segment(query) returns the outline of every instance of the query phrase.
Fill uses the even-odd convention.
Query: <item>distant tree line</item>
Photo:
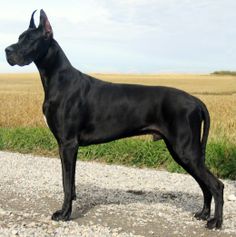
[[[231,75],[236,76],[236,71],[229,71],[224,70],[220,71],[216,71],[211,74],[215,75]]]

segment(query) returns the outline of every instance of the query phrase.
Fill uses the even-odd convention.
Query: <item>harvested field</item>
[[[135,83],[149,85],[157,85],[175,87],[186,91],[198,97],[204,101],[209,109],[212,120],[211,127],[210,137],[216,139],[224,137],[236,143],[236,114],[236,76],[206,75],[173,74],[169,75],[165,74],[161,75],[150,75],[118,74],[91,74],[91,75],[101,79],[117,83]],[[42,112],[43,90],[39,76],[36,72],[31,74],[0,74],[0,98],[1,102],[0,107],[0,127],[32,127],[45,126],[43,119]]]

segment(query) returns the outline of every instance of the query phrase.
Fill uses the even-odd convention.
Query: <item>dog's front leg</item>
[[[59,151],[61,160],[62,168],[62,177],[63,181],[64,197],[64,202],[62,206],[62,209],[57,211],[52,215],[52,219],[58,221],[62,220],[65,221],[69,220],[71,214],[72,208],[72,202],[75,198],[75,170],[78,147],[77,145],[69,146],[65,146],[61,145],[60,147],[59,145]]]

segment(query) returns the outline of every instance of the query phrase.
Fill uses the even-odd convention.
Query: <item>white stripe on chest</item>
[[[47,127],[49,128],[46,117],[45,116],[44,114],[43,116],[44,120]]]

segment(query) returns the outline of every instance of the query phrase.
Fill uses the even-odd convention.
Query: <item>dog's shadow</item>
[[[147,205],[161,203],[166,203],[172,205],[176,208],[178,208],[188,212],[193,213],[200,209],[202,205],[203,199],[201,194],[194,193],[190,193],[175,191],[177,192],[171,191],[172,192],[158,190],[154,191],[145,191],[138,189],[133,190],[111,189],[102,188],[97,186],[85,186],[81,185],[77,187],[77,199],[74,205],[74,210],[72,215],[72,219],[76,219],[84,216],[97,206],[104,205],[113,205],[111,204],[120,205],[126,205],[134,203],[142,203]]]

